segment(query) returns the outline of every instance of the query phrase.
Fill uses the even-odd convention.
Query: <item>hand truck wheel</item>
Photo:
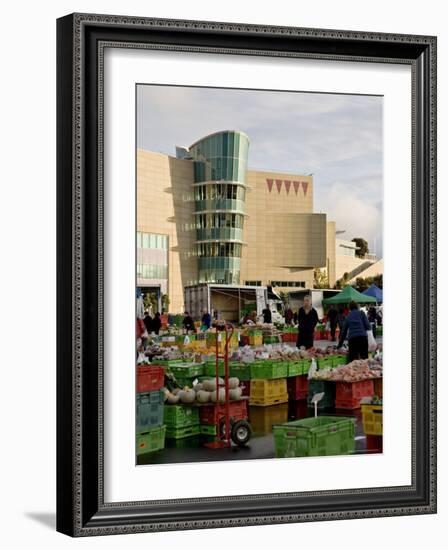
[[[231,439],[237,446],[242,447],[246,445],[249,441],[251,437],[252,431],[250,424],[247,420],[239,420],[233,424],[231,430]]]

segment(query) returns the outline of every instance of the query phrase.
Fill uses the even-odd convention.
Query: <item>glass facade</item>
[[[168,273],[168,269],[167,265],[140,264],[137,264],[137,277],[141,278],[150,279],[167,279]]]
[[[167,280],[168,276],[168,235],[148,233],[144,232],[137,232],[137,278],[146,279]]]
[[[137,232],[137,248],[151,249],[155,249],[168,250],[168,236],[166,235]]]
[[[199,185],[194,185],[195,209],[195,219],[199,276],[199,283],[240,284],[240,263],[244,222],[245,202],[245,187],[249,141],[244,133],[233,131],[224,131],[203,138],[189,148],[189,154],[194,163],[194,182]]]

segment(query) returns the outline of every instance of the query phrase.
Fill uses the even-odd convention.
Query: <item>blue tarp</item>
[[[378,303],[382,303],[383,301],[383,293],[382,289],[381,289],[374,284],[372,284],[369,288],[365,290],[362,294],[376,298],[376,299]]]

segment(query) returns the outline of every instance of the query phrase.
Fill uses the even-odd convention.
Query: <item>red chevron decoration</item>
[[[268,179],[266,180],[269,192],[269,194],[272,190],[273,185],[273,181],[272,179]]]
[[[284,183],[286,190],[287,194],[289,194],[290,189],[291,185],[291,181],[287,180],[285,180]]]
[[[279,193],[280,193],[283,181],[281,180],[275,180],[276,185],[278,192]]]
[[[302,187],[304,192],[305,197],[306,196],[308,187],[308,182],[304,181],[300,182],[302,183]]]
[[[300,183],[299,181],[294,181],[293,184],[295,192],[296,196],[297,195]]]

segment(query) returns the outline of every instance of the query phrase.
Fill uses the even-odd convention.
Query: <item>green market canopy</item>
[[[347,304],[352,301],[359,303],[376,303],[376,298],[371,296],[365,295],[359,292],[351,286],[346,286],[342,291],[333,297],[322,300],[323,305]]]

